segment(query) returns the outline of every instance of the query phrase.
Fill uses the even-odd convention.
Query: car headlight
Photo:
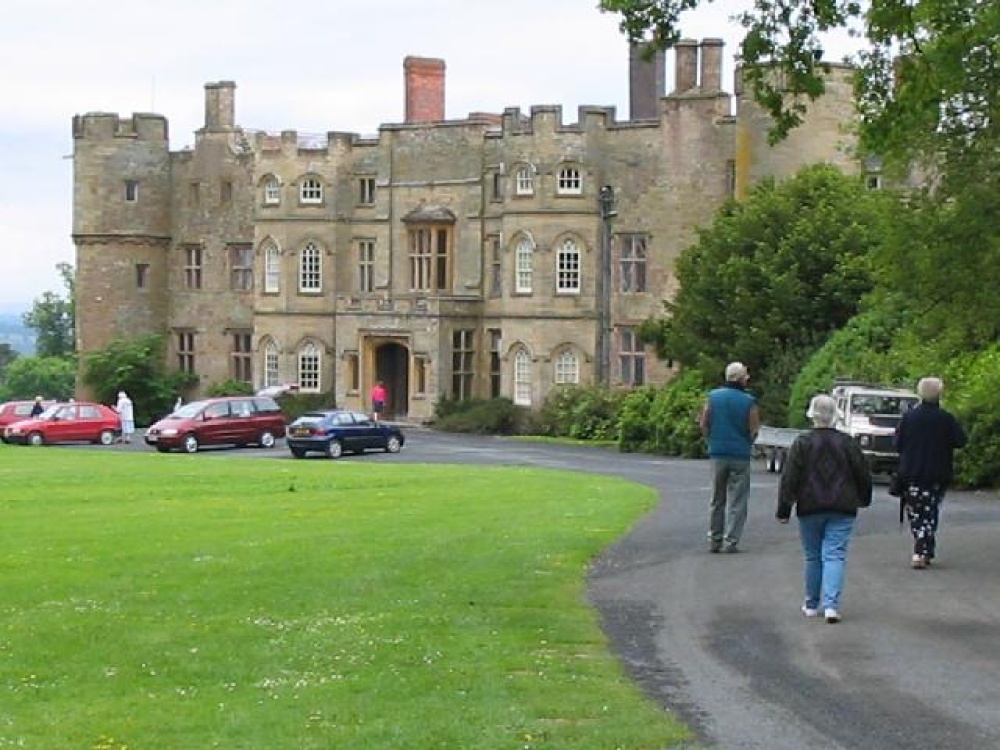
[[[160,431],[160,434],[165,437],[170,437],[178,435],[178,430],[173,428],[168,428]]]

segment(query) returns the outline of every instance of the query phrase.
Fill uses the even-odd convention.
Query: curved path
[[[707,554],[705,540],[709,490],[709,462],[625,454],[607,450],[445,434],[413,429],[401,455],[369,454],[354,460],[526,465],[616,475],[657,488],[661,500],[656,509],[594,563],[588,593],[626,670],[652,698],[681,716],[697,734],[697,747],[725,750],[910,750],[917,748],[992,750],[1000,747],[1000,502],[994,494],[950,493],[944,506],[938,558],[933,569],[916,571],[909,569],[910,537],[898,524],[898,502],[877,486],[873,507],[861,513],[850,555],[841,623],[834,625],[800,616],[802,560],[795,525],[781,526],[773,519],[777,478],[758,465],[753,478],[748,523],[740,555]],[[275,451],[212,452],[218,455],[289,455],[282,447]]]

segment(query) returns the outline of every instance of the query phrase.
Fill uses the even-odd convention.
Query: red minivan
[[[285,436],[286,420],[279,406],[272,398],[256,396],[239,396],[206,399],[185,404],[171,414],[152,425],[146,432],[145,442],[159,451],[181,450],[188,453],[196,453],[202,445],[218,445],[274,447],[276,440]]]

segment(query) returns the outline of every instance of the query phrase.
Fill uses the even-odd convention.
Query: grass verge
[[[625,679],[583,597],[587,563],[654,504],[652,490],[611,478],[530,469],[432,466],[365,462],[291,461],[0,447],[0,506],[6,531],[0,539],[0,665],[0,748],[122,750],[216,748],[387,748],[650,749],[667,747],[689,735]]]

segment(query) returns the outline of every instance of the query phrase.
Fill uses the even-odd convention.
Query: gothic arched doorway
[[[406,417],[408,410],[409,374],[408,349],[400,343],[390,341],[376,346],[374,353],[374,374],[368,389],[378,381],[383,383],[387,391],[386,417],[390,419],[398,419]]]

